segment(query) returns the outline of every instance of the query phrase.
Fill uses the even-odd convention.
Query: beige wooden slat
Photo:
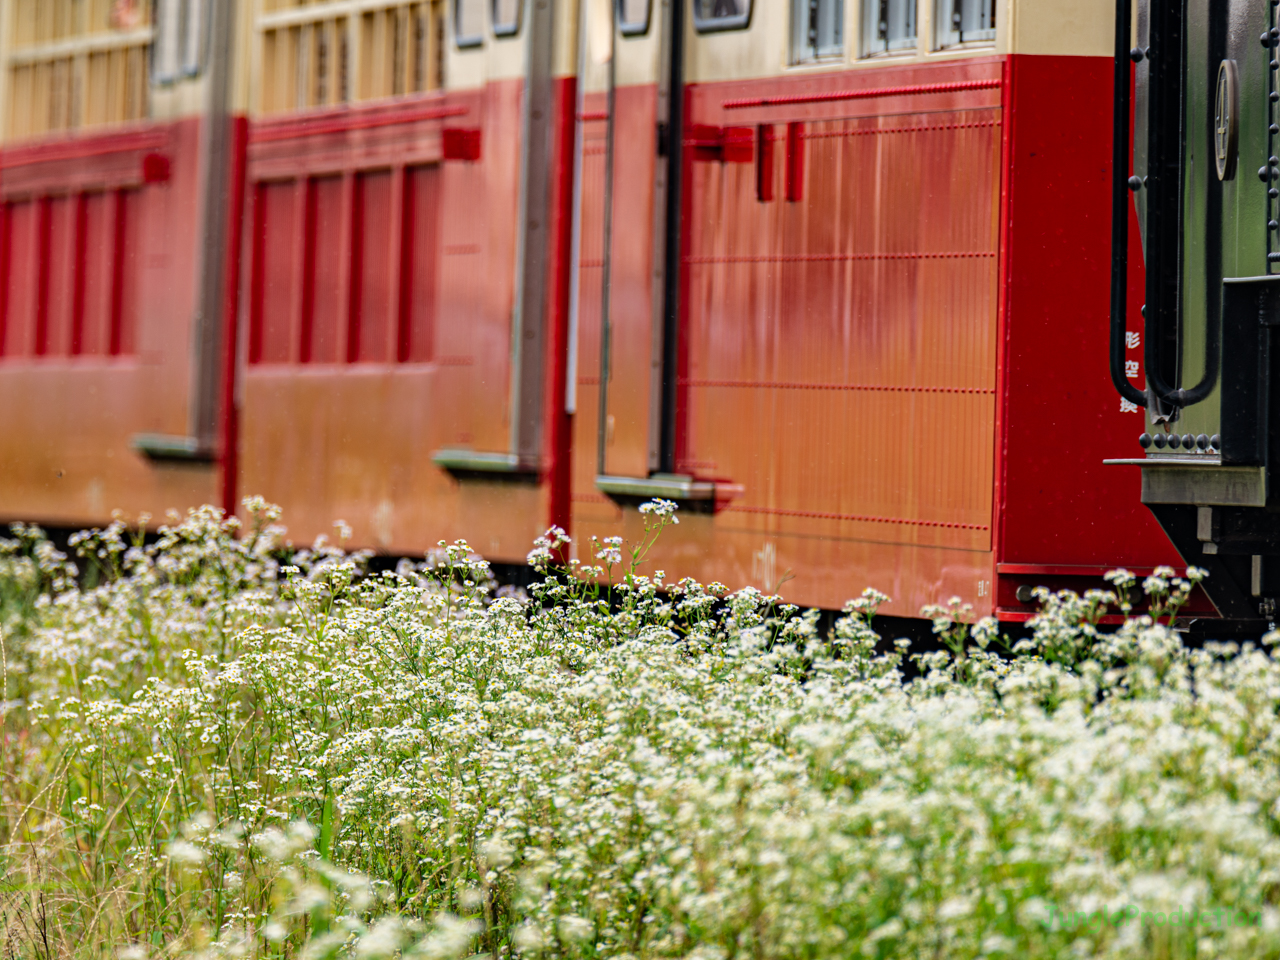
[[[268,114],[331,105],[351,99],[366,101],[435,89],[442,85],[444,0],[263,0],[256,23],[259,89],[254,97],[261,111]]]
[[[12,38],[3,64],[6,119],[2,135],[8,140],[35,137],[91,126],[141,119],[147,115],[147,52],[153,40],[148,0],[132,0],[132,4],[111,0],[12,0],[11,15]]]

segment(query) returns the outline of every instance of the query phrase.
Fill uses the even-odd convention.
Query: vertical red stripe
[[[547,368],[550,373],[546,407],[549,498],[548,522],[567,531],[571,529],[572,421],[565,408],[568,349],[568,320],[570,293],[574,154],[577,94],[574,77],[554,81],[556,127],[553,139],[552,182],[548,239],[548,292],[547,315],[549,323],[548,347],[550,356]]]
[[[788,122],[786,136],[786,199],[791,202],[800,202],[803,198],[805,153],[804,138],[804,123],[798,121]]]
[[[127,212],[128,207],[126,190],[120,189],[114,193],[114,219],[113,228],[110,303],[108,343],[108,353],[112,356],[118,356],[122,352],[124,319],[126,245],[128,235]]]
[[[223,296],[223,371],[220,408],[222,460],[222,507],[226,515],[232,515],[237,508],[239,451],[238,447],[239,415],[236,387],[238,355],[239,296],[241,277],[241,262],[246,201],[246,159],[248,136],[248,121],[244,116],[232,119],[231,167],[228,186],[228,226],[226,239],[227,249]]]
[[[396,361],[403,363],[411,359],[413,346],[412,331],[414,283],[415,199],[416,179],[408,168],[400,167],[396,174],[401,181],[400,252],[399,258],[397,338]]]
[[[36,317],[34,351],[35,356],[44,356],[48,351],[49,301],[51,262],[52,200],[46,196],[38,200],[38,214]]]
[[[1007,56],[1002,65],[1001,108],[1001,141],[998,237],[999,257],[997,271],[996,401],[994,412],[994,453],[992,510],[992,562],[997,563],[1004,559],[1007,479],[1007,434],[1009,393],[1010,271],[1010,237],[1013,208],[1011,192],[1011,167],[1013,159],[1014,117],[1012,98],[1013,76],[1013,59]],[[993,570],[992,584],[998,582]]]
[[[0,204],[0,357],[5,355],[7,348],[9,316],[10,289],[12,272],[12,203]]]
[[[311,363],[313,356],[315,309],[317,222],[318,186],[314,177],[308,177],[305,182],[303,236],[303,251],[301,305],[301,323],[299,357],[301,364]]]
[[[70,354],[76,356],[83,352],[84,344],[84,329],[86,297],[88,196],[81,192],[77,197],[74,218],[74,246],[73,281]]]
[[[773,201],[774,175],[774,128],[772,124],[759,124],[756,141],[757,146],[756,189],[758,202],[769,202]]]
[[[267,224],[266,213],[266,184],[257,182],[254,187],[252,252],[251,257],[250,324],[248,350],[248,363],[253,364],[261,362],[263,351],[263,341],[265,281],[265,244]]]
[[[683,465],[689,458],[688,414],[689,408],[688,366],[690,336],[689,325],[691,291],[690,270],[682,266],[678,271],[677,303],[675,328],[676,332],[676,379],[673,439],[673,459],[678,471],[684,469]],[[683,264],[690,251],[690,226],[693,218],[694,170],[693,156],[686,150],[681,167],[681,189],[678,236],[680,248],[675,262]],[[686,85],[683,117],[693,117],[693,89]]]
[[[346,359],[348,363],[358,362],[360,355],[360,338],[363,276],[364,210],[364,180],[357,175],[352,185],[351,220],[351,246]]]

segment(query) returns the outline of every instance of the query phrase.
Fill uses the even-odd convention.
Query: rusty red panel
[[[12,214],[12,204],[0,202],[0,357],[5,356],[9,319],[10,297],[10,286],[12,278],[13,255]]]
[[[53,199],[45,196],[36,201],[35,278],[35,325],[33,339],[33,352],[35,356],[45,356],[49,347],[50,291],[53,250]]]
[[[402,362],[426,362],[432,359],[437,299],[437,277],[439,266],[440,171],[437,165],[410,167],[405,172],[400,279],[401,288],[397,359]]]
[[[695,211],[686,264],[691,286],[689,314],[689,469],[742,482],[747,491],[728,510],[770,518],[776,529],[813,530],[828,523],[833,534],[869,536],[879,540],[985,549],[990,539],[995,300],[995,207],[999,170],[998,114],[985,109],[924,118],[875,117],[788,124],[789,198],[799,193],[794,159],[806,153],[803,200],[780,207],[758,205],[753,183],[736,168],[698,167],[693,184]],[[763,461],[754,451],[762,444],[771,454]]]
[[[757,123],[756,165],[691,163],[686,169],[682,380],[684,449],[678,448],[677,470],[742,485],[742,492],[715,518],[688,517],[674,537],[658,546],[652,562],[668,572],[772,589],[790,575],[785,594],[796,602],[838,606],[870,583],[895,597],[888,612],[916,616],[921,605],[958,594],[988,610],[993,602],[992,509],[994,445],[997,213],[1000,170],[1000,59],[693,87],[690,92],[689,128]],[[636,534],[633,512],[619,512],[589,484],[594,450],[594,392],[580,387],[575,439],[575,530],[578,536]],[[580,383],[591,379],[597,331],[584,269]],[[792,158],[804,150],[804,170],[793,172],[793,203],[767,202],[786,193],[785,127],[792,123]],[[593,184],[589,164],[584,179],[584,261],[590,256]],[[725,111],[726,100],[793,96],[798,101]],[[856,87],[877,88],[878,94],[823,98]],[[776,131],[771,160],[762,155],[769,130]],[[936,119],[938,110],[968,117]],[[638,187],[620,180],[620,192]]]
[[[73,252],[73,280],[70,324],[69,353],[74,356],[82,354],[84,346],[85,300],[86,290],[88,223],[88,198],[84,193],[75,197]]]
[[[393,268],[392,248],[395,225],[392,215],[392,180],[391,171],[360,172],[356,178],[353,202],[352,263],[347,362],[386,362],[390,348]]]
[[[606,114],[602,111],[606,99],[600,94],[589,94],[583,99],[592,119],[583,123],[582,132],[580,243],[578,269],[578,319],[576,409],[573,421],[573,473],[571,482],[575,517],[579,514],[583,498],[605,500],[595,489],[599,407],[601,320],[603,264],[603,217],[604,203]]]
[[[341,343],[344,334],[343,283],[344,226],[343,203],[345,194],[343,178],[339,176],[310,178],[308,183],[306,244],[304,268],[301,363],[336,363],[342,354]]]
[[[318,198],[317,178],[309,177],[305,181],[303,222],[301,239],[302,253],[302,274],[298,361],[304,364],[313,362],[315,311],[316,311],[317,247],[321,239],[317,230]]]
[[[439,91],[402,100],[381,100],[359,103],[344,103],[333,107],[307,110],[301,113],[288,113],[256,118],[249,133],[252,160],[259,163],[264,157],[261,147],[270,144],[283,144],[285,153],[296,153],[299,142],[308,138],[317,139],[336,135],[342,137],[358,131],[357,139],[366,142],[372,139],[367,131],[390,131],[390,143],[400,142],[402,147],[420,139],[417,131],[403,129],[407,126],[473,114],[479,106],[474,96],[450,96]],[[452,102],[442,102],[447,95]]]
[[[78,132],[73,136],[10,146],[0,151],[0,170],[4,171],[0,185],[0,196],[15,198],[141,186],[144,181],[145,157],[157,148],[173,149],[182,141],[180,136],[174,137],[178,126],[156,125],[132,129],[111,129],[104,133]]]
[[[440,235],[437,315],[441,320],[434,330],[433,362],[441,372],[433,395],[443,418],[442,446],[463,446],[486,451],[506,451],[509,447],[510,320],[515,298],[514,280],[516,187],[519,175],[518,138],[512,135],[520,126],[520,84],[491,83],[472,109],[483,116],[486,146],[482,159],[474,163],[445,163],[439,167]]]
[[[62,357],[71,355],[76,318],[78,274],[79,198],[73,194],[48,198],[48,234],[42,244],[44,256],[49,259],[43,264],[45,308],[43,346],[38,332],[37,353],[44,355]]]
[[[651,366],[654,305],[653,301],[654,247],[653,187],[656,156],[653,150],[628,149],[626,145],[650,141],[656,126],[657,93],[653,86],[619,88],[616,94],[614,197],[610,282],[611,360],[605,472],[625,476],[646,476],[649,472]]]
[[[111,349],[111,327],[115,277],[115,252],[114,195],[101,192],[81,196],[80,257],[83,267],[78,277],[77,336],[73,338],[73,353],[94,356],[110,355]]]
[[[375,118],[362,108],[329,113],[316,124],[305,118],[263,125],[249,150],[250,177],[255,180],[315,177],[316,225],[313,347],[320,351],[321,312],[327,302],[340,305],[343,335],[339,358],[383,361],[304,369],[256,364],[245,371],[240,488],[261,493],[286,507],[292,534],[305,539],[329,531],[335,516],[351,522],[358,544],[415,554],[443,537],[465,537],[486,555],[499,559],[520,559],[547,516],[545,486],[457,482],[431,461],[435,450],[463,445],[479,451],[507,451],[509,443],[510,326],[514,299],[521,84],[504,81],[434,99],[433,120],[413,101],[381,106]],[[463,116],[483,131],[484,149],[478,162],[440,163],[439,116]],[[335,296],[321,292],[320,282],[331,277]],[[341,242],[326,253],[325,236],[338,236]],[[408,363],[388,365],[408,347]],[[324,224],[331,208],[333,228]]]
[[[297,262],[295,255],[295,212],[297,185],[293,180],[258,184],[256,192],[256,252],[254,268],[255,286],[251,310],[250,363],[283,363],[292,360],[291,332]]]
[[[31,200],[6,203],[6,288],[4,340],[0,353],[6,356],[20,357],[30,355],[33,349],[32,340],[34,329],[35,305],[34,294],[37,259],[36,232],[38,218],[37,204]]]
[[[108,353],[113,356],[135,354],[139,317],[140,272],[139,267],[142,223],[140,219],[141,191],[137,189],[120,189],[115,191],[111,203],[113,214],[111,229],[111,285],[108,342]]]
[[[74,355],[76,362],[0,363],[0,407],[6,410],[5,430],[0,431],[0,500],[5,516],[67,526],[108,523],[113,509],[158,516],[217,499],[218,468],[180,471],[158,469],[130,449],[130,437],[139,433],[181,433],[187,429],[198,234],[200,121],[196,118],[47,141],[0,152],[13,237],[3,297],[8,303],[4,353],[25,359],[36,356],[36,331],[41,326],[41,352],[52,361]],[[142,186],[142,156],[159,149],[172,159],[170,181]]]
[[[34,356],[40,262],[41,202],[36,199],[10,203],[10,233],[12,240],[9,274],[10,278],[8,312],[5,355],[19,357]]]

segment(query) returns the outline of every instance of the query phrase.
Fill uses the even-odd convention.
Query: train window
[[[792,56],[795,63],[813,62],[841,57],[843,50],[843,0],[792,0]]]
[[[706,32],[745,28],[749,26],[752,0],[694,0],[693,13],[695,27],[698,32]]]
[[[936,47],[943,48],[971,44],[988,44],[995,40],[995,0],[938,0],[936,19],[937,26]]]
[[[616,0],[619,31],[623,36],[640,36],[647,33],[649,26],[651,4],[650,0]]]
[[[282,112],[417,93],[443,86],[442,56],[444,4],[438,0],[394,4],[374,10],[363,10],[359,0],[342,4],[331,2],[316,6],[313,12],[306,7],[267,12],[259,18],[262,57],[260,105],[264,113]]]
[[[913,51],[917,48],[916,0],[863,0],[862,56],[878,56]]]
[[[521,0],[492,0],[492,7],[491,12],[493,33],[497,36],[504,37],[517,35],[520,28]]]
[[[484,17],[484,0],[454,0],[454,32],[456,45],[461,48],[475,47],[481,45],[483,41]]]
[[[148,111],[147,64],[152,38],[149,3],[138,0],[121,0],[113,5],[96,4],[87,10],[81,0],[13,0],[4,11],[8,18],[5,56],[7,123],[3,135],[12,139],[39,136],[82,127],[143,119]]]
[[[181,77],[197,75],[202,67],[205,38],[206,4],[201,0],[159,0],[155,5],[156,21],[155,41],[152,50],[152,83],[172,83]]]

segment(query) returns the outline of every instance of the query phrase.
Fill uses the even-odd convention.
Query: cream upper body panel
[[[208,108],[209,5],[206,0],[0,0],[0,140],[10,143],[89,132],[117,124],[198,116]],[[230,109],[242,113],[248,105],[248,56],[254,13],[262,0],[226,0],[233,5],[234,55]]]
[[[522,0],[526,6],[521,13],[518,33],[503,36],[495,25],[495,9],[513,0],[450,0],[445,25],[448,40],[445,56],[444,87],[451,90],[478,88],[489,82],[525,78],[528,67],[527,29],[528,3],[553,3],[552,72],[553,77],[572,77],[578,73],[580,0]],[[459,43],[458,34],[460,15],[458,3],[473,4],[472,22],[476,24],[475,41]],[[581,0],[580,2],[601,4],[601,0]],[[603,8],[606,17],[608,8],[606,3]]]
[[[231,0],[236,6],[232,110],[264,115],[447,89],[478,89],[491,82],[523,78],[527,70],[527,23],[508,36],[494,22],[501,9],[527,22],[529,3],[554,3],[553,74],[565,78],[582,69],[584,90],[599,92],[608,87],[610,0],[297,0]],[[208,99],[197,36],[187,24],[188,11],[204,8],[199,0],[0,0],[0,141],[13,142],[117,123],[198,115]],[[996,22],[987,41],[950,47],[937,43],[936,19],[957,0],[914,0],[914,46],[901,45],[889,55],[863,56],[870,4],[880,11],[880,0],[818,0],[840,10],[839,51],[805,61],[793,48],[793,18],[810,10],[810,0],[755,0],[746,28],[700,33],[687,16],[685,82],[704,83],[996,54],[1109,56],[1112,44],[1113,8],[1109,0],[986,0]],[[616,38],[616,81],[621,87],[656,83],[660,69],[662,4],[670,0],[649,0],[649,30]],[[459,44],[457,28],[464,12],[475,36]]]
[[[808,0],[755,0],[748,28],[700,33],[687,23],[685,81],[695,83],[748,79],[805,72],[874,68],[888,63],[909,64],[995,54],[1111,56],[1114,42],[1114,7],[1111,0],[994,0],[995,36],[985,41],[948,47],[938,42],[937,13],[950,9],[953,0],[918,0],[915,9],[916,45],[895,51],[890,55],[864,56],[865,3],[879,4],[879,0],[845,0],[843,7],[842,53],[809,62],[797,62],[792,41],[792,9],[808,9]]]

